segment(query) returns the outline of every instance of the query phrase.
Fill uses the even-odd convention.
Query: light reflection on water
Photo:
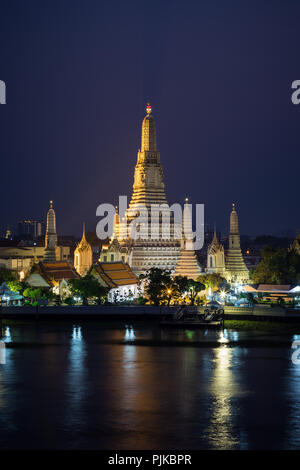
[[[84,324],[73,326],[68,323],[57,325],[43,323],[4,328],[4,340],[7,344],[7,363],[0,367],[0,448],[49,448],[172,449],[193,448],[197,449],[300,448],[300,366],[292,364],[290,346],[294,336],[286,337],[288,346],[268,347],[268,336],[263,346],[256,347],[254,332],[240,332],[226,329],[222,331],[162,330],[153,324],[115,325]],[[250,339],[249,346],[239,345],[240,340]]]

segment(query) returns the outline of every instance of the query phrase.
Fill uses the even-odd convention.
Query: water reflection
[[[300,445],[300,363],[293,363],[291,359],[293,351],[291,348],[288,372],[286,382],[287,393],[290,406],[288,419],[289,423],[286,442],[285,445],[287,449],[299,449]],[[300,335],[293,335],[293,341],[300,341]]]
[[[82,334],[81,326],[73,326],[72,335],[70,344],[69,363],[67,377],[67,396],[66,405],[67,403],[66,413],[67,417],[65,421],[69,427],[75,425],[80,426],[82,423],[82,418],[83,412],[82,405],[84,400],[86,400],[86,374],[85,361],[86,349]]]
[[[134,341],[135,339],[135,335],[134,331],[133,326],[127,326],[126,324],[125,328],[125,332],[124,341]]]
[[[219,348],[214,350],[215,356],[211,382],[212,403],[210,408],[211,412],[210,421],[207,433],[210,447],[217,449],[232,449],[237,447],[239,440],[235,433],[233,420],[235,413],[232,407],[232,402],[237,391],[237,386],[235,381],[235,377],[232,371],[233,349],[229,348],[224,345]],[[221,339],[227,341],[222,334]]]

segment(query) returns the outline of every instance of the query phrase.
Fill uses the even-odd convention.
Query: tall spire
[[[185,276],[191,279],[197,280],[197,279],[201,274],[201,268],[198,262],[196,254],[194,250],[193,236],[192,225],[192,221],[188,198],[186,198],[185,201],[183,213],[182,232],[182,236],[180,253],[177,262],[174,273],[174,276]]]
[[[232,211],[230,217],[230,233],[233,234],[238,234],[239,232],[238,220],[238,216],[235,208],[235,204],[233,202],[232,207]]]
[[[146,115],[144,118],[142,125],[141,148],[141,152],[148,151],[152,151],[156,152],[157,148],[156,141],[156,130],[155,121],[152,114],[152,109],[150,103],[147,103],[146,110]]]
[[[45,240],[45,250],[44,261],[49,262],[55,262],[56,260],[57,235],[56,232],[56,217],[55,212],[53,208],[53,202],[51,199],[50,203],[50,207],[47,214],[47,224]]]
[[[130,208],[137,204],[141,204],[149,208],[151,204],[167,204],[162,166],[160,162],[160,154],[157,149],[155,120],[152,114],[152,108],[148,102],[146,110],[147,113],[143,120],[141,138],[141,149],[138,150],[138,154],[137,163],[135,167],[133,190],[133,193],[130,204]],[[130,210],[128,215],[130,220]]]
[[[249,281],[249,273],[248,269],[245,264],[242,254],[240,244],[240,238],[238,220],[238,216],[235,208],[235,204],[232,204],[232,210],[230,216],[230,225],[229,242],[229,246],[227,255],[226,260],[226,267],[227,277],[230,282],[238,282],[243,283]]]
[[[74,266],[76,270],[81,276],[85,276],[88,272],[92,264],[92,248],[90,244],[87,240],[85,234],[85,224],[83,221],[83,231],[82,238],[76,248],[74,252]]]

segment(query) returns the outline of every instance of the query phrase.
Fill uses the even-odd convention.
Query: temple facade
[[[152,267],[171,270],[175,269],[180,248],[181,228],[175,224],[171,213],[170,218],[169,231],[165,231],[166,226],[163,222],[163,214],[161,210],[150,213],[154,206],[170,214],[165,192],[163,171],[160,159],[160,154],[157,148],[155,122],[150,104],[146,108],[147,113],[143,120],[142,126],[141,147],[138,152],[134,175],[133,193],[129,206],[124,217],[118,216],[115,221],[114,232],[109,245],[100,255],[100,261],[105,261],[104,256],[111,256],[107,261],[120,260],[129,264],[137,275],[145,272]]]
[[[47,225],[45,239],[45,247],[44,262],[55,262],[56,260],[57,237],[56,228],[56,217],[55,212],[53,208],[53,201],[50,201],[50,207],[47,214]]]
[[[213,239],[211,243],[208,248],[207,257],[207,270],[208,274],[215,273],[219,274],[224,277],[225,275],[225,258],[224,247],[219,241],[216,233],[216,229],[215,227]]]
[[[194,248],[193,236],[191,219],[191,215],[188,204],[188,199],[186,199],[185,202],[183,214],[182,235],[180,253],[178,258],[176,267],[174,272],[174,276],[184,276],[190,279],[196,280],[201,274],[201,268],[198,261]]]
[[[80,276],[85,276],[89,271],[93,263],[93,257],[92,248],[90,244],[86,239],[85,232],[85,224],[83,224],[83,233],[82,238],[80,242],[77,246],[74,252],[74,266],[76,270]]]
[[[232,284],[237,282],[243,284],[249,282],[249,273],[248,269],[245,264],[241,250],[240,243],[240,238],[238,220],[238,216],[235,208],[235,204],[232,204],[232,210],[230,216],[230,222],[229,245],[227,254],[225,258],[225,279]]]

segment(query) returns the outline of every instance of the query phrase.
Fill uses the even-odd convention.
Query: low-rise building
[[[53,292],[58,295],[63,299],[71,295],[68,282],[71,279],[79,278],[79,276],[75,269],[70,263],[62,261],[58,261],[54,262],[41,262],[33,266],[33,267],[30,273],[26,278],[26,282],[33,288],[40,288],[47,287],[52,288]]]
[[[136,275],[127,263],[119,262],[106,263],[104,262],[93,265],[90,272],[98,281],[100,285],[109,288],[108,299],[109,302],[131,301],[135,299],[139,296],[139,282]]]

